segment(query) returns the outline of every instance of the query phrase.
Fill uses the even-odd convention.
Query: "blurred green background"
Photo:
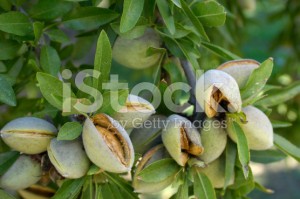
[[[285,87],[300,79],[300,0],[250,0],[228,1],[224,0],[222,3],[227,8],[232,15],[227,18],[226,26],[222,32],[229,32],[231,42],[225,41],[223,47],[234,50],[244,58],[251,58],[259,61],[263,61],[269,57],[273,57],[275,63],[272,76],[268,83],[274,85]],[[299,190],[300,184],[300,169],[299,164],[289,158],[280,162],[266,165],[258,164],[253,165],[253,171],[258,181],[269,188],[274,190],[274,194],[269,195],[256,190],[250,194],[250,198],[279,199],[285,198],[290,199],[296,199],[300,198],[300,194]],[[270,116],[272,119],[284,121],[292,123],[291,127],[275,129],[276,132],[287,138],[298,147],[300,146],[300,97],[299,95],[283,104],[273,107]]]

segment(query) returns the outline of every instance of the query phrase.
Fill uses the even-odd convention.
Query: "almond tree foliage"
[[[77,140],[81,142],[84,121],[88,118],[103,114],[114,117],[118,110],[114,110],[111,106],[115,103],[125,106],[131,89],[139,82],[153,83],[161,93],[168,91],[170,85],[177,82],[185,82],[191,86],[190,92],[178,91],[172,95],[173,102],[181,107],[179,113],[171,112],[163,102],[155,109],[156,114],[167,116],[178,114],[191,121],[203,121],[207,114],[194,111],[198,105],[195,94],[195,82],[205,72],[227,61],[253,58],[250,52],[245,56],[250,47],[256,53],[256,46],[250,41],[245,41],[243,35],[251,24],[250,16],[255,11],[255,0],[220,1],[212,0],[45,0],[0,0],[0,120],[1,128],[10,121],[20,117],[31,116],[49,121],[59,129],[56,140],[70,141]],[[300,149],[282,136],[284,130],[277,129],[292,126],[286,119],[272,113],[273,109],[300,94],[300,81],[294,81],[289,85],[279,85],[275,78],[280,75],[282,63],[277,60],[277,56],[282,56],[278,51],[288,42],[291,54],[285,55],[286,64],[295,64],[299,59],[299,22],[296,18],[300,5],[297,1],[288,0],[284,6],[275,7],[264,24],[270,24],[282,16],[292,21],[282,21],[284,29],[277,29],[278,34],[272,36],[276,41],[263,50],[259,57],[259,67],[251,73],[245,86],[240,89],[243,107],[251,105],[257,107],[270,117],[274,133],[274,146],[266,150],[250,150],[250,144],[241,128],[247,119],[243,112],[216,115],[217,121],[232,117],[237,121],[231,125],[237,140],[231,141],[228,136],[226,146],[218,160],[222,162],[223,170],[217,169],[223,177],[223,183],[221,187],[214,186],[212,174],[202,172],[202,168],[211,166],[197,157],[190,158],[184,166],[180,165],[173,156],[168,155],[152,162],[141,169],[141,157],[147,157],[150,148],[155,151],[162,150],[161,130],[154,131],[150,141],[142,145],[131,136],[135,152],[133,166],[129,172],[117,173],[107,171],[92,163],[83,177],[72,179],[62,176],[52,164],[46,152],[30,155],[42,168],[42,177],[36,184],[22,190],[12,191],[0,186],[0,198],[14,198],[20,195],[24,198],[32,198],[37,195],[59,199],[87,198],[179,198],[246,198],[249,193],[255,189],[268,193],[272,192],[255,181],[249,165],[250,161],[264,163],[280,161],[289,156],[300,162]],[[156,57],[156,61],[148,67],[142,69],[124,66],[114,55],[114,47],[120,37],[130,40],[136,40],[144,35],[150,28],[161,40],[146,49],[146,57]],[[94,98],[91,93],[82,91],[75,82],[75,75],[86,69],[92,69],[101,73],[99,78],[86,77],[83,83],[101,92],[104,104],[97,110],[86,113],[75,108],[76,101],[87,105],[93,103]],[[23,154],[12,149],[0,138],[0,180]],[[111,74],[118,74],[121,82],[129,84],[129,89],[107,90],[101,86],[112,79]],[[167,187],[157,193],[139,193],[132,179],[134,175],[139,183],[149,184],[151,189],[157,184]],[[120,54],[120,59],[135,63],[141,61],[141,57],[127,56]],[[143,91],[140,95],[150,102],[154,97]],[[64,99],[64,88],[70,88],[70,98]],[[289,71],[296,74],[300,70],[292,66]],[[72,109],[66,111],[62,108],[68,102]],[[125,52],[134,43],[129,43],[121,52]],[[156,139],[156,148],[148,147]],[[259,34],[258,39],[269,36]],[[118,102],[116,98],[110,98],[113,94],[118,96]]]

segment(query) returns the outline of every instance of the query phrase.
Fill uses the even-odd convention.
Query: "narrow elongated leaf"
[[[171,0],[174,4],[175,5],[180,8],[181,8],[181,4],[180,0]]]
[[[16,99],[14,91],[11,84],[7,80],[7,79],[2,76],[0,76],[0,91],[1,89],[0,96],[0,102],[2,102],[8,105],[12,106],[16,106]]]
[[[257,151],[251,151],[251,161],[261,163],[265,163],[263,164],[275,162],[282,160],[287,157],[284,153],[278,150],[277,150],[269,149],[271,150]]]
[[[170,9],[169,5],[167,1],[156,1],[159,11],[169,31],[172,35],[174,34],[176,30],[175,28],[175,24],[173,16]]]
[[[283,128],[292,126],[292,123],[286,122],[281,121],[271,120],[272,126],[274,128]]]
[[[111,45],[108,37],[105,31],[101,31],[99,38],[98,38],[96,51],[94,63],[94,70],[100,72],[100,74],[99,78],[94,78],[93,81],[93,88],[95,88],[101,90],[102,88],[102,84],[103,82],[107,82],[109,79],[112,57]]]
[[[68,180],[63,183],[63,184],[52,198],[53,199],[60,199],[64,198],[73,199],[77,198],[77,197],[79,194],[85,181],[85,177],[83,177],[78,179],[72,180]]]
[[[229,60],[240,59],[241,59],[240,57],[225,49],[219,46],[206,42],[202,41],[201,43],[203,47],[204,47],[216,54],[219,55],[219,56]]]
[[[164,159],[156,161],[152,163],[145,168],[138,174],[138,178],[141,180],[145,182],[153,182],[153,183],[162,181],[168,178],[168,177],[175,176],[175,174],[179,172],[180,168],[180,167],[173,159],[169,158],[168,159]]]
[[[23,53],[22,48],[22,44],[19,43],[15,41],[11,40],[5,40],[1,41],[0,39],[0,60],[7,60],[12,59],[22,54]]]
[[[255,103],[258,105],[259,105],[267,107],[271,107],[282,103],[291,99],[300,94],[300,81],[296,81],[298,82],[295,82],[289,86],[285,88],[268,93],[268,96],[264,98],[257,102]]]
[[[183,183],[179,188],[177,193],[175,197],[175,199],[178,199],[189,198],[189,181],[187,177],[185,177],[183,181]]]
[[[209,179],[205,174],[200,172],[196,172],[196,173],[194,176],[194,193],[197,198],[206,199],[216,199],[216,196],[215,191],[212,184]]]
[[[277,134],[274,134],[274,143],[278,149],[279,149],[283,152],[292,157],[298,161],[300,162],[300,148],[299,148],[294,145],[289,141],[283,137]]]
[[[53,29],[46,32],[46,33],[52,41],[53,41],[61,43],[66,43],[70,41],[69,37],[61,30],[59,29]]]
[[[225,154],[226,152],[225,173],[225,180],[223,190],[225,190],[228,185],[230,181],[230,180],[234,174],[234,170],[236,157],[236,153],[237,153],[235,145],[231,142],[233,141],[228,141]]]
[[[81,134],[82,130],[82,125],[80,123],[76,122],[67,122],[60,128],[57,139],[60,140],[73,140],[77,138]]]
[[[0,30],[5,32],[21,36],[32,35],[33,35],[33,30],[32,26],[28,17],[22,13],[13,11],[11,12],[4,13],[0,15]]]
[[[80,199],[92,199],[95,191],[94,188],[93,180],[92,176],[88,176],[87,175],[86,180],[83,186],[81,193]]]
[[[44,20],[42,21],[52,20],[62,16],[68,12],[72,9],[72,3],[66,1],[56,0],[41,0],[36,4],[29,8],[29,14],[30,14],[32,18],[37,19]]]
[[[110,173],[105,172],[104,174],[105,174],[109,181],[117,186],[121,192],[124,198],[129,199],[138,199],[138,197],[136,193],[134,193],[134,191],[131,185],[126,180],[122,178],[118,175]]]
[[[64,109],[63,108],[63,98],[66,97],[72,97],[76,98],[75,94],[71,91],[71,89],[69,85],[64,83],[58,79],[48,74],[39,72],[37,74],[37,78],[41,92],[45,99],[53,106],[60,110]],[[70,92],[70,96],[63,96],[66,95]],[[64,90],[65,89],[66,94]]]
[[[44,23],[36,21],[36,22],[33,23],[33,29],[35,38],[35,42],[38,42],[43,32],[44,24]]]
[[[209,41],[209,39],[206,33],[204,28],[203,27],[203,26],[199,20],[190,9],[186,2],[184,0],[180,0],[182,8],[184,12],[190,20],[195,27],[197,31],[205,40]]]
[[[232,127],[237,139],[237,143],[238,155],[241,165],[242,165],[245,178],[247,178],[249,173],[249,166],[248,166],[250,159],[250,154],[249,152],[247,140],[245,135],[242,129],[239,124],[233,121],[230,122],[234,122],[233,123]]]
[[[258,68],[253,71],[248,80],[245,87],[241,90],[241,94],[243,101],[243,103],[245,103],[250,100],[256,97],[259,93],[264,87],[267,81],[271,75],[273,67],[273,59],[271,58],[269,58],[261,64]]]
[[[196,15],[203,25],[211,27],[221,26],[225,23],[226,17],[226,15],[225,10],[223,6],[217,2],[213,0],[209,0],[207,1],[198,2],[194,4],[193,3],[192,9],[195,15]]]
[[[100,26],[110,22],[111,21],[117,18],[119,14],[111,10],[102,8],[94,7],[79,7],[70,13],[66,15],[63,19],[63,24],[69,28],[77,30],[89,30],[97,28]]]
[[[259,190],[265,193],[270,194],[274,193],[274,191],[265,187],[257,182],[255,182],[255,187]]]
[[[17,199],[4,191],[4,190],[0,189],[0,198],[3,199]]]
[[[187,42],[182,41],[178,41],[174,40],[175,42],[178,46],[184,55],[193,67],[195,71],[199,69],[200,69],[197,59],[198,58],[196,54],[195,54],[190,51],[191,47],[192,46],[189,46]]]
[[[57,76],[61,65],[61,62],[57,52],[53,47],[46,45],[42,47],[41,52],[40,59],[40,63],[44,71],[54,76]]]
[[[0,154],[0,176],[4,174],[17,159],[19,157],[20,153],[15,151],[8,151],[10,152],[5,152]]]
[[[120,28],[120,32],[122,33],[126,32],[130,30],[135,26],[139,19],[143,10],[144,4],[144,0],[137,0],[139,1],[133,0],[124,0],[123,12],[121,17]]]

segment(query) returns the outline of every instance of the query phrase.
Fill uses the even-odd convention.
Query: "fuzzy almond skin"
[[[217,120],[212,119],[208,119],[204,121],[205,127],[202,128],[201,135],[201,141],[203,146],[205,150],[204,150],[203,154],[202,154],[198,157],[207,164],[208,164],[217,159],[222,154],[225,149],[227,142],[227,135],[224,129],[220,127],[214,127],[214,126],[213,122]]]
[[[113,115],[114,119],[120,122],[120,123],[125,129],[129,129],[138,127],[139,126],[145,121],[153,114],[155,113],[155,109],[151,103],[144,99],[138,96],[130,94],[129,96],[128,94],[128,98],[126,103],[139,104],[145,107],[144,109],[134,109],[132,110],[128,108],[124,107]]]
[[[27,154],[38,154],[47,150],[47,147],[50,142],[52,138],[56,136],[57,130],[52,124],[44,120],[38,118],[32,117],[24,117],[13,120],[4,126],[1,131],[1,136],[3,140],[8,146],[17,151]]]
[[[1,176],[0,181],[0,187],[5,188],[3,189],[15,190],[24,189],[34,184],[39,181],[42,175],[42,172],[40,163],[34,160],[29,156],[23,155],[21,155],[7,171]]]
[[[134,150],[131,142],[129,136],[125,130],[117,121],[106,115],[106,117],[110,120],[112,124],[115,124],[115,126],[124,138],[129,147],[130,153],[130,158],[128,166],[122,164],[114,153],[110,149],[106,143],[103,137],[97,130],[95,126],[92,121],[88,117],[86,120],[83,127],[83,131],[82,135],[84,147],[89,158],[94,164],[107,171],[115,173],[122,173],[130,171],[132,167],[134,160]]]
[[[160,58],[161,54],[154,54],[147,57],[147,51],[149,47],[159,48],[161,45],[161,39],[156,32],[152,29],[148,28],[142,36],[134,39],[128,39],[124,37],[120,36],[117,38],[114,44],[113,49],[112,55],[114,60],[123,65],[129,68],[136,69],[144,69],[152,66],[158,62]]]
[[[214,188],[221,188],[224,186],[225,180],[225,158],[223,157],[221,157],[219,158],[207,165],[207,167],[203,168],[197,168],[199,171],[204,173],[210,180]],[[230,180],[228,184],[228,185],[232,185],[234,182],[234,175],[233,175]]]
[[[191,122],[187,119],[181,116],[175,114],[168,117],[167,122],[166,129],[165,127],[162,131],[162,140],[164,145],[171,156],[180,166],[184,166],[186,163],[187,159],[181,149],[181,138],[180,134],[182,126],[183,125],[188,126],[184,128],[186,132],[188,138],[194,141],[192,142],[201,147],[202,147],[200,135],[198,131],[192,127],[191,126]]]
[[[208,70],[202,75],[200,77],[197,81],[196,85],[195,94],[197,101],[208,117],[210,118],[216,115],[217,107],[215,109],[211,108],[214,107],[212,99],[213,92],[213,88],[216,87],[229,102],[227,109],[231,112],[240,112],[242,107],[242,102],[238,85],[234,78],[228,74],[222,71],[218,70]]]
[[[273,128],[271,123],[267,116],[260,110],[253,106],[248,106],[244,108],[243,107],[243,112],[246,114],[247,122],[248,123],[242,124],[241,123],[241,127],[244,132],[247,139],[249,148],[253,150],[265,150],[271,148],[273,145]],[[228,126],[227,130],[228,136],[232,139],[235,143],[237,139],[235,133],[232,128],[232,123],[227,119]]]
[[[66,141],[60,141],[55,138],[53,139],[52,139],[47,149],[50,160],[56,169],[63,177],[73,179],[79,178],[85,175],[87,172],[89,168],[90,164],[90,162],[84,150],[82,145],[78,140]]]
[[[237,60],[229,61],[219,66],[217,69],[221,70],[227,73],[233,77],[236,81],[237,82],[240,89],[244,88],[252,72],[260,66],[260,63],[254,60],[248,59],[243,59],[241,60]]]

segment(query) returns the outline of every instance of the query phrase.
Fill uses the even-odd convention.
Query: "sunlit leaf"
[[[139,1],[131,0],[124,0],[123,12],[121,17],[120,28],[120,32],[122,33],[126,32],[130,30],[135,26],[139,19],[143,10],[144,4],[144,0],[137,0]]]

